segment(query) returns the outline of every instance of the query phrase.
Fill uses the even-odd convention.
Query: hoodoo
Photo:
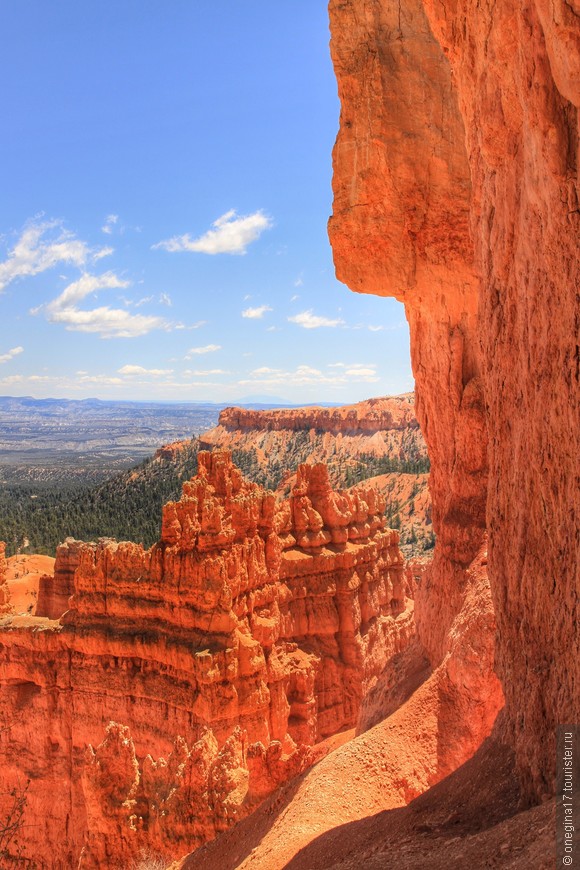
[[[245,481],[226,451],[199,454],[199,474],[184,485],[182,498],[164,508],[161,540],[152,548],[106,540],[92,545],[69,541],[58,550],[54,584],[44,577],[40,607],[45,617],[6,616],[0,625],[0,709],[7,726],[0,734],[3,782],[11,788],[30,780],[25,821],[19,836],[26,853],[52,867],[123,867],[142,848],[171,858],[194,848],[248,814],[269,792],[312,763],[310,748],[325,737],[355,726],[363,697],[376,683],[386,661],[407,647],[414,634],[413,606],[395,531],[386,528],[383,497],[369,485],[334,493],[324,465],[301,465],[291,497],[277,504],[273,494]]]

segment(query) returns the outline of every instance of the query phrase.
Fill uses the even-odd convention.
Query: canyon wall
[[[396,533],[385,527],[384,500],[372,487],[361,486],[343,494],[331,490],[325,465],[302,465],[290,499],[277,504],[273,494],[244,480],[228,452],[200,453],[198,475],[184,485],[182,499],[164,507],[161,540],[148,551],[133,543],[107,540],[85,544],[69,540],[58,550],[54,584],[45,582],[39,607],[46,616],[6,615],[0,622],[0,756],[4,785],[17,788],[30,779],[20,847],[42,867],[125,867],[143,850],[168,857],[191,850],[248,814],[269,792],[312,763],[311,746],[337,731],[354,727],[364,695],[374,686],[387,660],[407,647],[414,634],[413,610]],[[7,808],[0,801],[0,819]]]
[[[580,5],[576,2],[483,3],[475,0],[330,0],[331,46],[341,101],[340,129],[334,152],[334,212],[328,227],[338,276],[355,291],[395,296],[404,302],[410,327],[417,414],[429,449],[436,551],[417,616],[419,634],[434,664],[442,658],[446,633],[463,603],[469,577],[467,569],[489,528],[488,570],[497,619],[497,666],[506,697],[505,735],[516,751],[518,771],[528,797],[537,799],[554,789],[555,724],[580,719],[578,676],[579,636],[575,616],[579,598],[578,467],[579,307],[578,104],[580,96]]]
[[[400,544],[406,556],[431,556],[434,539],[431,517],[431,504],[427,483],[428,456],[424,439],[415,416],[414,395],[410,393],[398,396],[374,398],[351,405],[333,408],[310,407],[259,411],[233,407],[220,412],[218,425],[199,437],[200,446],[207,449],[224,448],[234,451],[235,460],[250,478],[275,491],[278,498],[287,497],[294,485],[296,468],[300,462],[325,462],[332,485],[337,488],[344,488],[366,478],[386,496],[388,522],[401,530]]]
[[[426,446],[415,413],[413,393],[399,396],[371,399],[355,404],[335,408],[309,407],[291,409],[258,411],[234,407],[220,411],[218,426],[200,436],[200,447],[253,451],[259,465],[265,466],[274,459],[279,458],[286,469],[296,467],[293,457],[304,454],[311,461],[323,461],[329,464],[330,477],[336,484],[344,485],[344,465],[353,463],[357,456],[365,455],[390,459],[394,461],[411,462],[427,458]]]
[[[5,554],[5,546],[4,542],[0,542],[0,615],[10,611],[10,593],[7,581],[7,564]]]
[[[414,410],[414,397],[412,393],[391,397],[369,399],[355,404],[332,408],[313,406],[300,408],[273,410],[254,410],[237,407],[227,408],[220,412],[218,425],[228,429],[272,431],[286,430],[297,431],[314,429],[333,434],[373,434],[383,431],[408,429],[419,429]]]

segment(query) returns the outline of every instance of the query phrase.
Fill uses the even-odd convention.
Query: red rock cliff
[[[443,640],[469,581],[465,571],[480,545],[485,524],[489,529],[489,576],[496,610],[498,669],[506,695],[507,731],[528,796],[537,798],[553,789],[555,724],[580,719],[577,673],[580,645],[576,616],[579,591],[578,553],[579,305],[578,105],[580,98],[580,5],[576,2],[483,3],[472,0],[330,0],[332,50],[341,101],[340,130],[334,153],[334,213],[329,226],[338,277],[357,291],[395,296],[404,302],[410,326],[418,415],[430,452],[434,526],[438,541],[424,611],[418,614],[419,634],[435,662],[443,655]]]
[[[230,429],[245,430],[279,431],[284,429],[295,431],[315,429],[334,434],[350,434],[375,433],[385,430],[418,429],[419,425],[415,417],[413,393],[399,396],[371,399],[356,404],[333,408],[326,408],[314,406],[292,409],[258,411],[236,407],[224,409],[219,416],[219,425]]]
[[[7,564],[5,554],[5,543],[0,541],[0,614],[7,613],[10,611],[10,593],[7,581]]]
[[[40,617],[6,616],[0,624],[0,715],[7,728],[0,730],[0,763],[7,786],[31,779],[22,838],[24,854],[51,868],[124,866],[143,848],[171,857],[194,848],[248,813],[274,788],[309,764],[309,747],[326,736],[355,725],[363,696],[373,687],[387,660],[406,646],[415,631],[397,533],[385,528],[384,500],[373,488],[362,486],[348,492],[332,492],[325,465],[301,466],[291,498],[277,505],[273,494],[245,481],[226,452],[200,453],[198,476],[184,485],[182,500],[165,505],[161,541],[148,551],[134,544],[103,540],[96,544],[68,543],[58,550],[56,592],[45,596],[46,609],[67,608],[60,621]]]
[[[357,404],[333,408],[309,407],[268,411],[257,411],[240,408],[228,408],[220,413],[218,426],[200,436],[201,447],[247,450],[254,451],[259,464],[265,466],[274,458],[287,467],[297,467],[291,445],[300,451],[306,440],[309,453],[308,460],[329,462],[331,479],[336,485],[343,483],[344,465],[362,454],[399,460],[420,459],[426,457],[426,448],[415,414],[413,393],[399,396],[371,399]]]

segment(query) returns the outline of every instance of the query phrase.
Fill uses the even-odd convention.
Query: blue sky
[[[233,402],[257,396],[295,402],[345,402],[412,389],[407,329],[402,306],[393,300],[356,295],[335,279],[325,224],[331,211],[331,151],[338,124],[338,102],[328,47],[326,2],[299,0],[284,4],[265,0],[98,0],[13,0],[0,5],[0,88],[5,124],[0,149],[0,394],[15,395]]]

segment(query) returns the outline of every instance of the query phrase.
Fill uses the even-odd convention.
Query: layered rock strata
[[[170,856],[190,850],[243,817],[273,789],[309,764],[309,746],[338,730],[354,726],[364,694],[374,685],[387,659],[407,646],[415,630],[397,533],[385,528],[384,500],[373,488],[362,486],[345,494],[331,491],[325,466],[301,466],[291,498],[278,505],[273,494],[245,481],[227,453],[200,454],[198,476],[184,485],[182,500],[164,507],[161,541],[149,550],[131,543],[72,544],[59,548],[55,575],[70,576],[71,550],[77,560],[72,592],[62,619],[6,617],[0,629],[0,711],[8,730],[0,732],[0,753],[6,784],[30,779],[26,824],[21,835],[25,853],[47,867],[124,867],[140,850]]]
[[[388,515],[395,526],[401,529],[401,540],[405,551],[422,552],[431,550],[433,537],[430,500],[425,469],[429,467],[426,446],[414,412],[414,394],[370,399],[356,404],[333,408],[310,407],[259,411],[230,407],[221,412],[217,426],[200,436],[200,445],[208,449],[223,448],[232,450],[237,460],[252,478],[275,490],[280,498],[286,498],[295,482],[295,471],[300,462],[322,462],[327,463],[331,482],[337,488],[349,487],[364,475],[374,474],[373,484],[383,490],[387,499]]]
[[[58,619],[68,609],[70,596],[74,593],[74,575],[79,563],[80,553],[83,543],[70,538],[57,547],[56,560],[53,574],[44,574],[39,580],[38,598],[36,608],[36,615],[53,619]]]
[[[228,408],[220,412],[218,426],[200,436],[201,447],[255,450],[259,462],[265,462],[270,457],[281,453],[288,443],[293,441],[300,432],[309,436],[311,450],[318,461],[332,462],[340,459],[347,461],[364,454],[401,460],[426,457],[426,448],[415,414],[413,393],[400,396],[372,399],[357,404],[333,408],[310,407],[282,410],[255,411],[241,408]]]
[[[4,614],[9,612],[11,608],[10,603],[10,593],[7,581],[7,563],[5,555],[5,546],[4,542],[0,542],[0,614]]]
[[[420,635],[434,665],[442,659],[447,631],[462,603],[462,591],[469,580],[465,571],[481,543],[484,527],[489,526],[489,575],[496,612],[498,669],[507,695],[506,736],[514,749],[526,796],[537,799],[554,789],[555,724],[580,718],[577,662],[580,657],[580,640],[576,618],[579,592],[578,482],[580,281],[578,159],[578,106],[580,102],[580,7],[577,2],[485,3],[463,0],[451,4],[436,0],[330,0],[331,45],[341,101],[340,129],[334,153],[334,214],[329,227],[338,277],[356,291],[396,296],[406,304],[417,393],[417,415],[430,450],[434,529],[438,540],[433,567],[425,581],[429,594],[417,618]]]
[[[494,672],[494,614],[485,568],[487,554],[483,546],[469,571],[461,612],[453,622],[442,662],[431,672],[415,643],[391,660],[360,711],[358,736],[337,748],[299,778],[278,791],[247,820],[172,866],[171,870],[204,870],[215,867],[224,870],[270,870],[277,868],[325,868],[357,865],[366,868],[375,849],[373,843],[365,855],[352,850],[359,826],[375,826],[374,839],[380,843],[380,832],[391,811],[397,819],[413,813],[419,796],[466,762],[490,733],[503,700],[500,684]],[[429,820],[419,816],[413,838],[414,864],[408,858],[409,842],[395,841],[388,857],[381,856],[380,868],[430,867],[433,842],[425,839]],[[492,815],[479,778],[471,784],[471,791],[480,805],[479,816]],[[458,831],[466,796],[460,794],[457,803],[443,815]],[[476,862],[447,865],[464,869],[482,866]],[[493,791],[487,781],[484,791]],[[417,593],[421,593],[420,578]]]
[[[411,393],[399,396],[372,399],[350,405],[333,408],[310,406],[303,408],[259,411],[237,407],[227,408],[220,412],[218,425],[230,429],[244,431],[258,429],[264,431],[279,431],[283,430],[300,431],[314,429],[335,435],[342,434],[374,434],[384,431],[410,429],[419,430],[419,425],[415,417],[414,404],[414,397]]]

